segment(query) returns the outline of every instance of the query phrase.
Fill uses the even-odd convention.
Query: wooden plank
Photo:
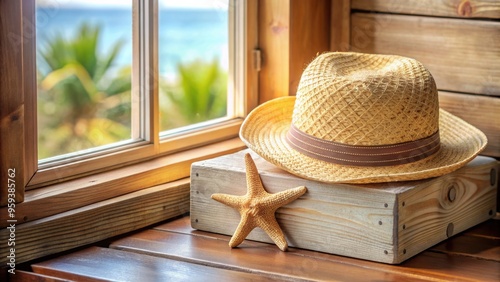
[[[306,1],[300,0],[291,0],[290,9],[290,32],[289,36],[290,40],[289,49],[290,47],[289,62],[289,95],[296,95],[299,82],[303,71],[312,60],[319,54],[328,51],[330,48],[330,0],[310,0]]]
[[[414,58],[423,63],[430,71],[435,79],[438,89],[443,90],[500,96],[500,44],[500,21],[468,20],[416,16],[358,13],[353,13],[351,19],[351,50],[359,52],[401,55]]]
[[[351,0],[332,0],[331,7],[331,16],[330,39],[330,51],[349,51],[350,47],[350,28],[351,6]]]
[[[481,154],[484,155],[496,157],[500,157],[500,98],[494,97],[472,95],[443,91],[439,91],[439,99],[440,107],[470,123],[478,128],[486,134],[488,138],[488,144],[486,148]]]
[[[20,263],[88,244],[96,242],[135,230],[189,212],[189,178],[153,187],[73,210],[46,218],[22,224],[16,225],[16,263]],[[8,230],[4,228],[0,230],[0,241],[7,242]]]
[[[261,50],[262,62],[261,70],[259,74],[259,104],[277,97],[288,96],[289,90],[289,60],[290,56],[289,52],[290,44],[290,0],[276,0],[270,1],[264,0],[260,0],[258,4],[258,13],[259,25],[258,29],[259,45]]]
[[[432,247],[432,250],[448,254],[468,256],[477,259],[482,259],[495,261],[500,263],[500,239],[495,239],[483,237],[462,235],[463,236],[457,236],[449,239],[444,242]]]
[[[16,270],[14,275],[9,275],[8,280],[10,282],[55,282],[74,281],[72,280],[64,279],[52,276],[31,272],[26,271]]]
[[[358,10],[407,14],[411,14],[435,16],[466,18],[500,18],[500,3],[496,0],[449,0],[445,1],[425,0],[414,1],[412,0],[352,0],[352,8]]]
[[[479,225],[449,239],[429,249],[429,250],[446,253],[452,255],[463,255],[472,257],[478,259],[488,259],[500,262],[500,220],[491,219]],[[190,218],[186,216],[181,218],[170,221],[154,227],[155,230],[167,232],[174,232],[184,234],[189,234],[195,236],[206,236],[220,240],[227,240],[227,236],[210,233],[193,229],[190,225]]]
[[[27,222],[61,213],[142,189],[184,178],[189,176],[191,163],[195,161],[241,150],[245,146],[239,138],[230,140],[154,159],[150,161],[96,174],[42,188],[27,191],[25,202],[16,205],[16,217],[18,223]],[[0,227],[7,227],[8,212],[6,207],[0,209]]]
[[[301,250],[291,249],[287,252],[281,252],[276,246],[255,242],[245,241],[236,249],[229,248],[228,244],[229,236],[219,236],[215,238],[209,236],[194,236],[183,234],[164,232],[153,230],[148,230],[119,240],[112,243],[110,247],[117,249],[196,263],[222,268],[246,272],[251,271],[267,277],[278,277],[284,280],[300,279],[311,280],[366,281],[366,277],[376,280],[393,281],[422,281],[423,279],[402,274],[387,273],[383,271],[374,270],[333,260],[327,261],[304,255]]]
[[[490,170],[497,167],[497,162],[492,158],[479,157],[461,169],[440,177],[412,182],[400,182],[360,185],[336,184],[322,183],[299,178],[277,168],[251,151],[266,190],[272,193],[299,186],[306,186],[308,190],[306,194],[297,200],[277,210],[276,217],[285,234],[290,246],[388,263],[398,263],[447,238],[447,225],[451,222],[455,225],[454,233],[462,231],[493,216],[488,213],[495,209],[496,189],[490,183]],[[192,164],[191,193],[191,212],[192,226],[196,229],[224,234],[232,234],[240,220],[240,214],[235,210],[209,198],[214,193],[223,193],[235,195],[242,195],[246,193],[246,180],[243,156],[248,150]],[[248,239],[271,243],[270,238],[259,228],[249,234]],[[449,187],[456,187],[457,195],[453,203],[442,203],[442,195],[448,193]]]
[[[493,281],[500,273],[499,263],[460,256],[452,256],[441,253],[424,252],[400,265],[388,265],[300,249],[290,248],[288,252],[282,252],[274,245],[245,240],[238,248],[232,249],[228,248],[229,236],[195,230],[189,227],[189,218],[186,217],[157,226],[155,230],[150,230],[132,235],[116,241],[111,244],[112,248],[122,249],[164,257],[212,265],[218,267],[244,269],[252,269],[257,272],[274,272],[295,278],[342,281],[366,281],[366,276],[373,280],[388,281],[426,280],[431,281],[439,280],[484,281]]]
[[[24,152],[25,148],[25,113],[23,63],[23,47],[22,1],[0,1],[0,15],[1,19],[0,32],[0,74],[0,121],[0,150],[2,153],[0,171],[0,178],[2,182],[0,189],[0,206],[5,206],[9,203],[14,204],[8,201],[9,197],[17,202],[22,202],[24,198],[24,189],[26,177]],[[7,185],[13,184],[9,191]],[[11,172],[15,172],[13,177]]]
[[[31,265],[33,270],[38,273],[56,276],[77,281],[254,281],[258,279],[258,275],[250,273],[238,272],[180,261],[105,248],[91,247],[86,249],[60,257]],[[277,281],[271,277],[266,277],[270,281]]]
[[[482,224],[472,228],[464,232],[464,234],[471,236],[476,236],[483,237],[500,240],[500,221],[498,213],[497,212],[497,217],[486,222]]]

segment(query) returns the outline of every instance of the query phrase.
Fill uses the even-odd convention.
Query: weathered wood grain
[[[441,234],[449,220],[455,223],[455,233],[491,218],[489,211],[495,207],[496,191],[490,184],[490,170],[498,164],[491,158],[479,157],[465,168],[439,178],[411,182],[362,185],[328,184],[306,180],[291,175],[275,167],[253,153],[253,155],[266,191],[273,193],[298,186],[306,186],[308,191],[304,196],[284,207],[277,210],[276,217],[286,235],[289,245],[307,249],[389,263],[398,263],[445,239],[447,233]],[[191,215],[192,225],[195,229],[225,234],[232,234],[236,228],[240,217],[237,211],[216,202],[209,197],[214,193],[223,193],[237,195],[244,195],[246,191],[245,169],[243,163],[244,151],[210,160],[196,163],[192,165],[191,198]],[[458,186],[458,193],[463,193],[467,186],[467,195],[458,194],[453,206],[454,215],[443,208],[437,197],[446,192],[450,185]],[[268,236],[260,228],[250,232],[249,239],[266,242],[271,242]],[[426,208],[417,213],[413,208],[422,206]],[[402,207],[402,201],[407,201],[406,207]]]
[[[20,263],[96,242],[135,230],[185,213],[189,211],[189,179],[181,180],[157,186],[132,193],[45,218],[22,224],[16,225],[16,263]],[[0,230],[0,240],[6,243],[10,231],[4,228]]]
[[[439,94],[439,99],[440,107],[470,123],[475,126],[488,136],[488,144],[486,148],[481,154],[483,155],[495,157],[500,157],[500,98],[495,97],[474,95],[459,93],[440,91]]]
[[[500,33],[500,21],[468,20],[416,16],[360,13],[353,13],[351,19],[351,50],[366,53],[395,54],[415,58],[424,64],[434,76],[438,89],[443,90],[500,96]]]
[[[398,195],[398,217],[397,244],[402,257],[414,255],[446,239],[494,216],[496,209],[497,183],[490,184],[490,170],[498,171],[498,164],[494,159],[478,157],[469,164],[456,172],[430,180],[426,186],[420,186]]]
[[[492,18],[496,19],[500,18],[500,3],[496,0],[443,0],[439,1],[433,0],[421,0],[417,1],[411,0],[352,0],[352,9],[361,10],[406,14],[411,14],[448,17],[469,18]]]

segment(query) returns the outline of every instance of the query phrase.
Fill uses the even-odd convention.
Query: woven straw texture
[[[260,105],[247,116],[240,130],[240,136],[248,147],[275,165],[301,177],[318,181],[336,183],[370,183],[415,180],[439,176],[449,173],[463,166],[484,149],[487,143],[486,136],[478,129],[438,107],[437,91],[431,75],[421,64],[414,60],[396,56],[371,55],[352,53],[327,53],[317,57],[304,72],[299,87],[297,97],[282,97]],[[439,128],[441,143],[439,151],[430,157],[407,164],[377,167],[340,165],[315,159],[302,154],[290,147],[285,138],[292,123],[292,116],[294,125],[301,130],[321,139],[353,145],[371,145],[390,144],[414,140],[428,136]]]
[[[376,55],[353,53],[328,53],[316,58],[303,73],[297,93],[297,101],[292,120],[293,124],[303,132],[322,139],[352,145],[372,145],[393,144],[420,139],[428,136],[437,131],[439,114],[439,108],[435,83],[431,75],[422,64],[415,60],[398,56]]]

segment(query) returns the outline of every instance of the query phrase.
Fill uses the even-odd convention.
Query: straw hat
[[[265,103],[254,109],[246,118],[240,130],[240,136],[247,146],[265,159],[279,167],[301,177],[323,182],[369,183],[414,180],[440,176],[451,172],[463,166],[485,148],[488,139],[481,131],[457,117],[439,108],[437,89],[433,78],[427,69],[416,60],[399,56],[336,52],[322,54],[315,58],[303,72],[296,96],[278,98]]]

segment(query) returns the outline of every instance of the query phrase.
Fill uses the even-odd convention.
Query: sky
[[[115,8],[124,7],[130,7],[132,0],[124,1],[126,0],[37,0],[37,5],[40,7],[46,6],[53,7],[86,7],[90,6],[97,7],[117,7]],[[229,0],[159,0],[159,6],[162,7],[189,8],[227,8],[227,4]]]

